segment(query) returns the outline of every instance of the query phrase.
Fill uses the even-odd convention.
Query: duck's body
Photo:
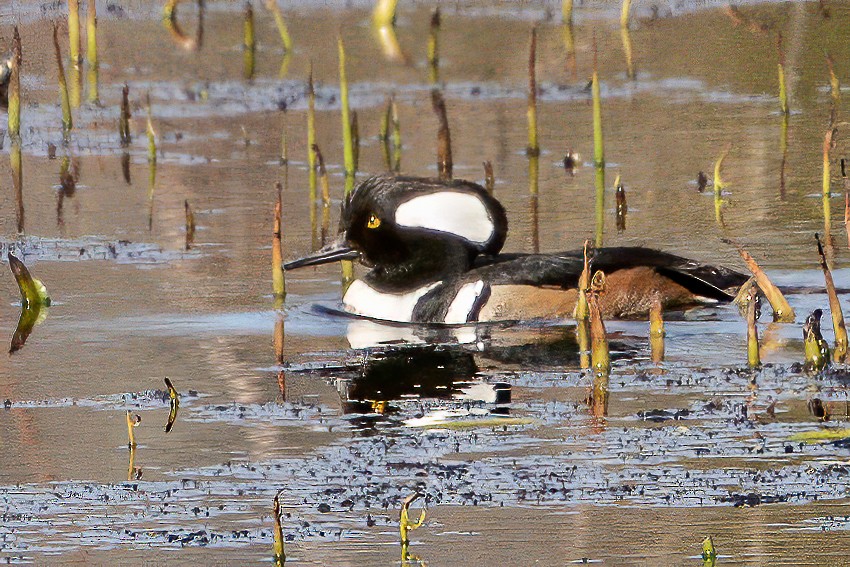
[[[364,317],[401,322],[459,324],[475,322],[565,318],[573,315],[578,296],[578,283],[583,267],[583,251],[543,254],[499,254],[507,233],[507,222],[503,207],[480,186],[460,181],[445,183],[420,178],[376,177],[362,182],[344,203],[339,240],[312,256],[287,264],[288,269],[356,256],[374,269],[351,284],[342,298],[345,310]],[[729,301],[748,277],[732,270],[711,266],[660,251],[639,247],[597,248],[592,255],[592,270],[606,273],[606,292],[600,297],[604,317],[635,317],[646,313],[657,299],[665,309]]]

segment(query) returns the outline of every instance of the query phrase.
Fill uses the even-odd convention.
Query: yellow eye
[[[369,218],[366,226],[370,229],[375,229],[379,227],[381,223],[381,221],[375,214],[371,214]]]

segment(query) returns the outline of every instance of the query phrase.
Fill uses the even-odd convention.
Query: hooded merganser
[[[578,280],[583,268],[583,250],[543,254],[499,254],[507,234],[507,220],[504,207],[481,186],[461,179],[448,182],[412,177],[374,176],[360,183],[343,202],[338,239],[309,256],[284,264],[286,270],[344,259],[358,259],[373,270],[350,284],[343,297],[344,310],[363,317],[399,322],[462,324],[476,322],[566,318],[572,315],[576,305]],[[639,247],[612,247],[593,250],[592,269],[606,273],[606,292],[600,299],[603,315],[608,318],[626,318],[646,314],[657,299],[667,309],[730,301],[748,276],[726,268],[711,266],[660,251]]]

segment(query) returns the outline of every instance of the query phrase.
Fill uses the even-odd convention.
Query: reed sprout
[[[651,360],[657,364],[664,360],[666,331],[664,326],[662,304],[659,298],[655,297],[652,302],[649,314],[650,330],[649,330],[651,354]]]
[[[782,47],[782,36],[780,32],[777,36],[777,43],[776,41],[778,58],[777,68],[779,88],[780,111],[783,115],[787,115],[790,113],[787,96],[787,89],[785,71],[785,59]]]
[[[132,140],[130,129],[130,123],[131,113],[129,101],[129,86],[125,83],[122,89],[122,94],[119,123],[119,135],[121,147],[126,148],[131,144]]]
[[[415,493],[408,496],[403,500],[400,513],[399,529],[400,531],[401,555],[402,563],[410,561],[411,557],[409,550],[410,543],[409,536],[409,532],[418,528],[424,523],[426,512],[424,508],[421,510],[419,518],[415,521],[410,521],[410,513],[409,509],[412,503],[423,496],[421,493]]]
[[[312,60],[309,65],[309,70],[307,90],[308,100],[307,123],[307,150],[308,172],[308,179],[310,210],[311,227],[315,227],[316,220],[315,215],[315,206],[317,195],[317,178],[316,157],[313,148],[316,144],[315,115],[315,93],[313,75]]]
[[[86,54],[88,66],[88,79],[89,89],[88,102],[97,104],[99,100],[98,83],[99,66],[97,38],[97,23],[96,0],[88,0],[87,7],[87,49]]]
[[[20,35],[16,25],[13,29],[12,57],[10,67],[10,79],[8,93],[8,126],[9,134],[13,144],[20,144],[21,104],[20,75],[20,71],[22,63],[22,49]]]
[[[141,417],[137,414],[133,414],[130,410],[126,410],[126,420],[128,431],[128,448],[135,449],[137,445],[135,437],[134,430],[141,422]]]
[[[758,283],[759,287],[769,302],[773,311],[773,317],[776,322],[790,323],[795,321],[795,313],[792,307],[788,303],[781,291],[774,285],[766,274],[751,255],[740,245],[736,245],[739,253]]]
[[[272,12],[284,49],[288,53],[292,51],[292,42],[285,20],[276,0],[265,0],[265,5],[266,9]]]
[[[356,172],[351,125],[348,84],[346,74],[346,56],[345,49],[342,37],[338,36],[337,44],[338,49],[341,110],[342,128],[343,132],[344,162],[346,178],[351,178],[352,182],[350,186],[347,179],[345,195],[347,195],[353,187],[353,179]]]
[[[492,162],[489,160],[483,162],[483,166],[485,174],[485,188],[490,195],[493,195],[495,186],[495,180]]]
[[[280,502],[280,496],[284,490],[279,490],[276,494],[273,500],[273,511],[274,531],[273,540],[274,560],[276,565],[282,566],[286,559],[284,541],[281,519],[282,512]]]
[[[713,541],[712,536],[707,536],[702,543],[702,551],[701,556],[703,560],[703,567],[714,567],[716,561],[717,555]]]
[[[58,78],[62,116],[63,135],[67,143],[73,124],[69,96],[58,38],[58,27],[54,23],[53,30],[53,41],[57,66]]]
[[[437,84],[439,81],[439,45],[438,41],[439,31],[441,24],[441,14],[438,6],[432,14],[430,22],[428,43],[427,50],[427,58],[429,66],[429,76],[431,84]]]
[[[189,204],[188,200],[184,200],[185,230],[185,249],[189,250],[193,244],[196,228],[194,213]]]
[[[16,217],[16,222],[17,232],[21,235],[24,231],[24,217],[25,213],[23,199],[23,182],[22,157],[21,144],[13,141],[10,151],[10,165],[12,173],[13,185],[15,193]]]
[[[250,2],[246,2],[244,11],[243,34],[243,74],[245,79],[249,80],[253,79],[255,71],[255,63],[256,43],[254,17],[253,8]]]
[[[41,281],[33,277],[24,263],[12,254],[8,253],[8,258],[10,269],[14,276],[21,295],[21,304],[24,309],[51,305],[51,300],[45,286]]]
[[[830,78],[831,96],[834,103],[838,103],[840,100],[840,83],[834,68],[834,61],[832,57],[829,53],[825,53],[826,62],[828,67]]]
[[[537,122],[537,94],[536,71],[536,56],[537,34],[536,27],[532,27],[530,35],[529,50],[528,73],[528,96],[527,109],[528,131],[528,145],[525,153],[529,156],[538,156],[540,152],[538,141]]]
[[[748,364],[749,368],[756,368],[761,366],[757,325],[757,321],[759,316],[759,299],[757,287],[750,282],[744,294],[745,309],[745,313],[747,325],[747,342]]]
[[[79,5],[79,0],[68,0],[68,8],[69,12],[68,19],[69,48],[70,52],[70,58],[72,67],[79,68],[82,61],[81,52],[81,43]],[[89,0],[92,2],[95,0]]]
[[[618,232],[623,232],[626,228],[626,217],[628,210],[625,189],[620,180],[620,176],[618,175],[614,183],[616,203],[616,223]]]
[[[351,122],[350,126],[352,138],[352,146],[353,156],[354,172],[359,168],[360,140],[358,114],[356,111],[351,111]]]
[[[169,433],[173,427],[174,423],[175,423],[180,404],[179,395],[170,379],[166,377],[164,380],[169,396],[169,403],[170,409],[168,418],[164,429],[165,433]]]
[[[449,182],[452,178],[453,162],[452,157],[451,138],[445,102],[440,91],[436,89],[431,91],[432,99],[432,107],[437,116],[439,122],[439,126],[437,140],[437,167],[440,180]]]
[[[817,233],[815,236],[821,267],[824,275],[825,283],[832,319],[835,339],[834,354],[834,358],[836,362],[843,362],[846,356],[848,347],[848,337],[842,310],[836,290],[834,282],[821,241]]]
[[[372,17],[374,25],[378,27],[393,26],[396,18],[396,9],[398,0],[378,0],[373,10]]]
[[[826,341],[822,336],[820,323],[823,313],[821,309],[816,309],[807,318],[803,328],[805,363],[807,370],[814,372],[819,372],[828,366],[831,361],[831,355],[829,347]]]
[[[330,194],[329,181],[327,172],[322,154],[318,146],[314,144],[312,150],[318,160],[319,176],[322,188],[322,199],[323,207],[328,208],[330,207]]]
[[[610,365],[610,356],[606,330],[601,312],[600,296],[604,291],[605,277],[603,272],[597,270],[591,281],[591,288],[587,298],[588,304],[591,351],[590,361],[593,374],[593,380],[591,392],[591,411],[593,416],[597,418],[607,417],[608,409]]]
[[[623,0],[621,8],[620,24],[621,28],[627,29],[629,25],[630,13],[631,4],[631,0]]]
[[[272,274],[273,292],[275,297],[283,299],[286,295],[285,278],[284,272],[282,266],[282,206],[281,185],[279,181],[276,183],[277,195],[277,199],[274,210],[273,232],[272,253]]]
[[[197,0],[198,12],[198,24],[195,38],[189,37],[182,29],[177,20],[177,4],[182,0],[167,0],[163,9],[163,23],[179,46],[190,51],[196,51],[200,49],[202,45],[204,24],[204,14],[205,0]]]
[[[573,0],[562,0],[562,23],[568,26],[572,26],[573,20]]]
[[[402,144],[401,137],[400,120],[398,106],[394,97],[392,97],[390,104],[390,114],[392,129],[393,151],[393,170],[399,174],[401,167]]]

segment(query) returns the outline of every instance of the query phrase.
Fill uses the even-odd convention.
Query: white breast
[[[399,226],[428,229],[455,234],[474,243],[484,244],[493,236],[495,227],[486,207],[480,198],[471,194],[449,191],[441,191],[415,197],[399,205],[395,214],[395,221]]]
[[[472,312],[478,302],[481,295],[485,287],[483,281],[478,281],[465,284],[461,286],[447,311],[444,322],[450,324],[460,324],[467,323]]]
[[[404,293],[389,293],[377,291],[361,280],[355,280],[349,287],[343,298],[344,309],[348,312],[362,316],[389,321],[404,322],[411,322],[413,311],[420,298],[432,289],[443,282],[438,282]]]

